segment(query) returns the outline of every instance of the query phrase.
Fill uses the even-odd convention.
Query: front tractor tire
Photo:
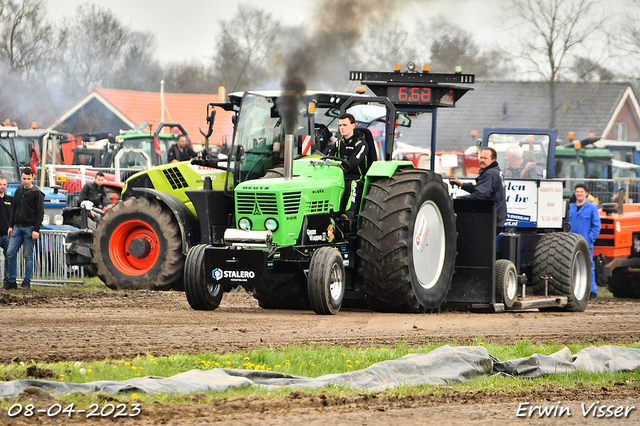
[[[97,274],[107,287],[116,290],[120,289],[135,290],[139,289],[168,290],[181,282],[185,258],[181,248],[182,241],[179,227],[173,215],[162,208],[157,201],[144,198],[130,198],[123,202],[119,202],[112,208],[107,211],[103,219],[99,220],[94,234],[91,248],[94,262],[97,266]]]
[[[188,303],[195,310],[215,310],[219,305],[223,295],[223,287],[219,284],[208,284],[206,279],[205,262],[204,256],[207,244],[200,244],[189,250],[186,258],[184,272],[184,288]]]
[[[373,310],[388,312],[414,312],[421,313],[438,309],[444,301],[450,287],[455,265],[457,232],[456,227],[456,218],[447,187],[440,175],[428,170],[399,168],[392,177],[372,181],[368,195],[364,199],[360,216],[361,224],[358,234],[360,238],[359,256],[361,260],[359,271],[364,280],[363,287],[368,303]]]
[[[338,313],[342,304],[345,292],[345,273],[342,256],[337,249],[330,247],[322,247],[314,253],[310,263],[307,282],[309,301],[312,308],[315,313],[323,315],[334,315]]]
[[[544,294],[545,276],[547,281],[548,294],[563,295],[568,297],[567,305],[561,309],[573,312],[581,312],[585,310],[589,302],[592,276],[591,269],[590,253],[586,242],[581,235],[574,233],[557,232],[546,234],[539,240],[534,255],[532,273],[532,285],[534,294]]]

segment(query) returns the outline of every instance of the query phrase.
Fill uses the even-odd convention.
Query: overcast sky
[[[213,54],[219,20],[232,18],[240,5],[248,3],[271,13],[285,24],[292,24],[310,19],[310,7],[316,0],[183,0],[179,1],[161,0],[101,0],[97,1],[77,0],[47,0],[47,14],[50,19],[55,20],[73,16],[78,6],[85,3],[95,3],[110,9],[123,24],[130,28],[141,31],[150,31],[156,35],[157,46],[156,57],[162,61],[175,61],[210,58]],[[499,26],[501,0],[418,0],[419,7],[407,7],[403,12],[409,26],[415,25],[418,19],[428,24],[434,16],[442,15],[478,36],[478,42],[489,42],[504,37],[504,33],[496,30]]]

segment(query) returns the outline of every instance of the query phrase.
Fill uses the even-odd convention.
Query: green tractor
[[[318,314],[336,314],[343,305],[358,306],[365,304],[375,310],[393,312],[426,312],[438,309],[444,301],[450,287],[456,259],[456,217],[447,186],[440,175],[430,170],[416,169],[410,161],[374,161],[367,171],[360,213],[353,224],[342,218],[340,207],[345,188],[343,159],[332,157],[293,160],[289,155],[285,160],[283,177],[245,181],[235,188],[235,227],[224,231],[224,247],[202,244],[189,251],[186,260],[184,283],[187,300],[194,310],[211,310],[217,308],[224,292],[240,285],[252,292],[262,308],[311,308]],[[363,81],[377,96],[348,100],[342,107],[343,112],[356,102],[382,103],[387,107],[384,159],[391,159],[397,111],[412,113],[430,111],[435,116],[436,107],[451,107],[468,89],[454,83],[473,83],[474,75],[416,73],[352,72],[350,79]],[[286,135],[284,153],[294,142],[294,135]],[[432,136],[432,151],[435,152],[435,137]],[[375,149],[369,137],[369,151]]]
[[[234,143],[228,155],[214,153],[206,147],[193,161],[161,165],[135,174],[127,180],[122,191],[122,200],[108,210],[102,219],[97,222],[95,231],[86,229],[69,236],[67,262],[71,265],[93,265],[100,279],[111,289],[181,289],[186,254],[197,244],[222,245],[224,230],[233,225],[234,187],[242,182],[266,176],[282,176],[284,129],[279,111],[280,91],[234,93],[229,95],[229,103],[209,103],[207,111],[208,137],[211,133],[217,109],[234,112]],[[301,110],[303,118],[294,132],[295,143],[288,154],[296,158],[312,154],[323,142],[326,127],[337,121],[341,105],[353,94],[332,92],[308,92],[303,95],[304,102],[313,102],[316,111]]]

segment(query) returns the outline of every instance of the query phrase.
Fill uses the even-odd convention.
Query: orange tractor
[[[640,299],[640,204],[622,204],[622,194],[618,196],[619,203],[605,203],[600,206],[601,232],[594,245],[594,249],[596,280],[598,285],[607,287],[615,297]]]

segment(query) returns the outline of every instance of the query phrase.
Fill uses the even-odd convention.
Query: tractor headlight
[[[277,230],[279,225],[276,219],[272,218],[267,218],[264,224],[265,228],[265,229],[270,231],[273,232]]]
[[[62,226],[63,224],[63,216],[58,214],[54,216],[54,224],[58,226]]]
[[[45,225],[49,225],[50,223],[50,216],[47,214],[46,213],[43,217],[42,223],[40,224]]]
[[[251,220],[248,218],[241,218],[238,223],[240,229],[241,229],[246,231],[251,230],[252,226]]]

